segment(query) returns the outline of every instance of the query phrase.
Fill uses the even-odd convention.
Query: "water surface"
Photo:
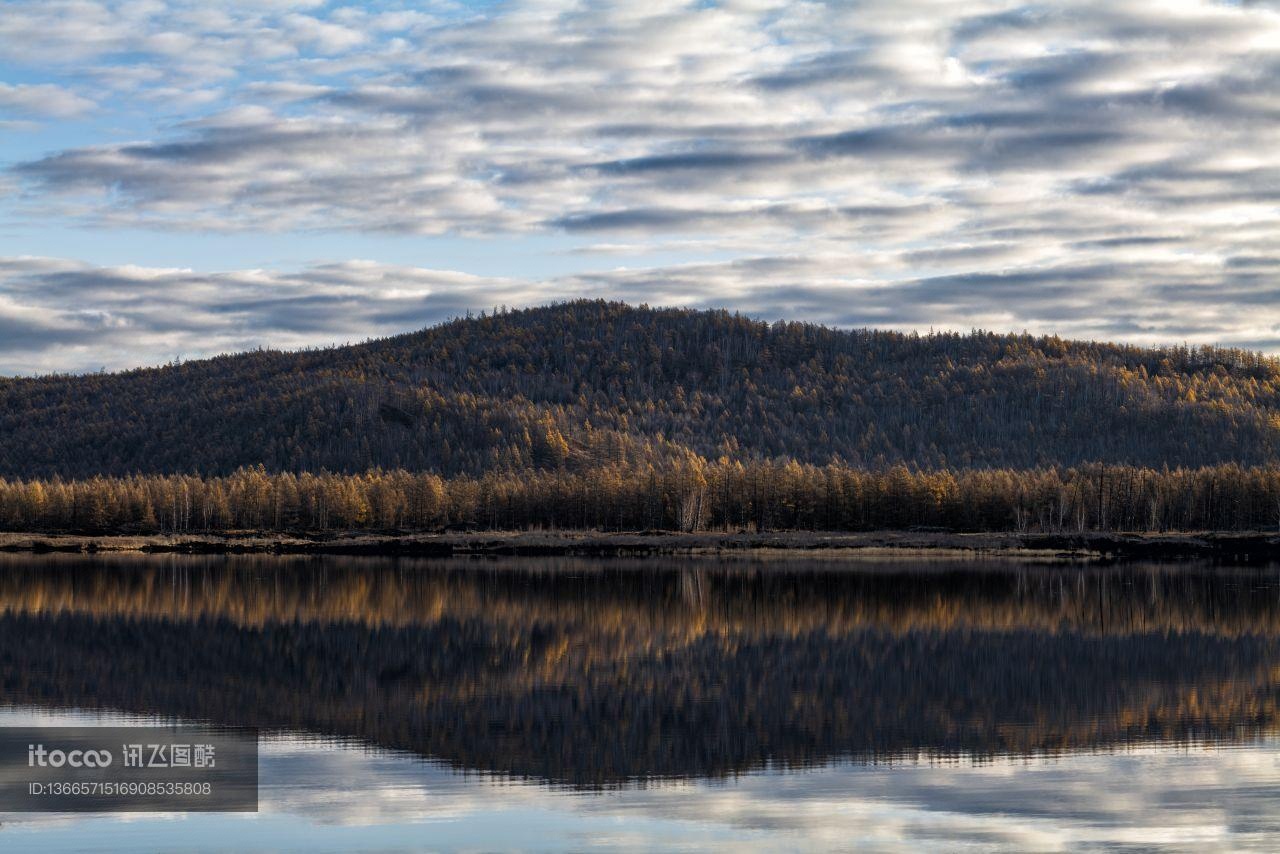
[[[438,560],[290,557],[130,557],[0,556],[0,723],[186,720],[262,728],[262,812],[251,816],[5,816],[0,843],[57,850],[344,850],[629,848],[959,847],[1037,849],[1106,847],[1273,848],[1280,825],[1280,571],[1195,565],[1098,567],[990,561],[711,559],[594,560],[539,558]]]

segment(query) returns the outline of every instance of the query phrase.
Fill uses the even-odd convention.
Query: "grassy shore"
[[[1280,561],[1280,534],[1259,532],[1127,533],[956,533],[931,531],[716,533],[605,533],[588,531],[405,533],[274,533],[244,531],[219,534],[123,535],[0,533],[0,552],[126,553],[196,553],[337,554],[444,556],[461,555],[571,555],[626,556],[766,552],[846,555],[861,554],[952,553],[962,555],[994,554],[1063,559],[1213,559],[1246,562]]]

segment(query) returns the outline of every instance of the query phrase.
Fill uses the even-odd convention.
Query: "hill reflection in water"
[[[1154,742],[1244,741],[1280,729],[1280,573],[1201,566],[1089,568],[990,562],[825,562],[818,560],[604,560],[529,558],[429,561],[336,557],[138,557],[0,556],[0,701],[10,705],[119,710],[353,738],[438,759],[460,768],[586,788],[617,786],[648,779],[723,777],[762,767],[800,768],[841,760],[867,761],[1091,750]]]

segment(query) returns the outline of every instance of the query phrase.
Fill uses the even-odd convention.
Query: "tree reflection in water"
[[[1235,570],[1198,565],[1095,568],[991,562],[656,559],[640,560],[532,559],[420,561],[340,557],[72,557],[0,557],[0,683],[5,704],[121,710],[354,738],[439,759],[458,767],[578,787],[611,787],[650,779],[723,777],[762,767],[805,767],[837,760],[871,761],[1107,749],[1142,742],[1239,741],[1276,730],[1280,692],[1280,575],[1268,569]]]

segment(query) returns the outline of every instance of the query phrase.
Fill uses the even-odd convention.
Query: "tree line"
[[[443,477],[434,473],[374,469],[363,473],[270,473],[261,466],[242,468],[227,476],[135,475],[120,478],[0,480],[0,527],[6,530],[141,533],[252,531],[438,531],[446,529],[521,530],[537,529],[715,531],[817,530],[852,531],[933,527],[957,531],[1076,531],[1265,530],[1280,526],[1280,466],[1243,467],[1236,464],[1170,469],[1096,463],[1068,468],[925,470],[900,465],[877,471],[786,461],[709,460],[690,454],[662,465],[612,466]]]

